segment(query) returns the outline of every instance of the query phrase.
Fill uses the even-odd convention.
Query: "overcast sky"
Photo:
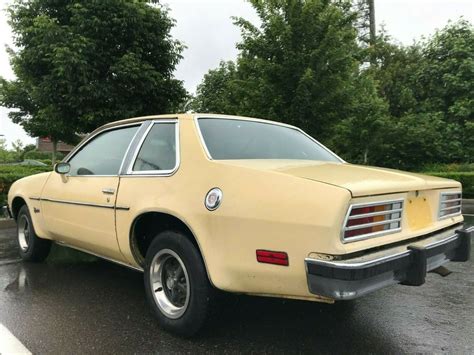
[[[240,39],[240,32],[232,22],[231,16],[241,16],[258,24],[257,17],[251,6],[244,0],[162,0],[161,2],[169,7],[171,15],[176,21],[176,26],[173,30],[174,37],[184,42],[187,47],[183,54],[184,58],[180,63],[176,71],[176,77],[184,81],[187,91],[194,92],[202,77],[208,70],[217,66],[220,60],[230,60],[235,59],[237,52],[235,45]],[[376,18],[377,26],[383,24],[392,37],[404,44],[411,44],[415,39],[432,34],[435,30],[444,27],[449,20],[455,20],[462,16],[473,23],[474,19],[474,1],[470,0],[375,0]],[[6,0],[0,0],[0,76],[10,79],[14,78],[5,49],[5,45],[12,45],[11,34],[4,8],[12,1]],[[18,139],[28,143],[34,142],[33,138],[27,136],[20,126],[13,124],[8,118],[6,109],[0,107],[0,134],[4,134],[9,143]]]

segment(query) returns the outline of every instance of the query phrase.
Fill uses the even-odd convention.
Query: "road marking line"
[[[21,354],[32,354],[12,333],[4,326],[0,324],[0,355]]]

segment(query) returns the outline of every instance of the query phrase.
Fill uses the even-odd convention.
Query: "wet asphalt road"
[[[426,284],[420,287],[393,286],[356,301],[333,305],[255,297],[229,296],[224,299],[221,311],[198,338],[180,339],[160,330],[150,312],[146,303],[142,283],[142,274],[68,249],[56,247],[46,263],[38,264],[18,262],[14,244],[15,230],[0,230],[0,321],[33,353],[69,354],[84,353],[223,352],[262,352],[273,353],[292,352],[345,353],[474,353],[474,262],[447,264],[453,273],[445,278],[432,274],[428,275]]]

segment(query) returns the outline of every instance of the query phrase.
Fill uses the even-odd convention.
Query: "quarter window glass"
[[[133,166],[133,171],[150,171],[173,170],[176,165],[176,123],[156,123],[151,129],[143,143],[135,162]]]
[[[133,126],[107,131],[95,137],[80,150],[69,162],[71,166],[71,175],[75,176],[86,175],[117,175],[119,171],[124,156],[129,145],[139,126]]]

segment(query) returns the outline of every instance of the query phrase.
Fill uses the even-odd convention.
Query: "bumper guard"
[[[455,228],[432,234],[425,238],[417,241],[378,251],[355,258],[343,260],[324,260],[309,258],[305,259],[308,283],[309,289],[311,293],[332,298],[336,300],[345,300],[354,299],[386,286],[400,283],[405,285],[418,286],[424,283],[427,272],[434,270],[448,261],[459,262],[464,262],[469,260],[471,248],[471,240],[474,235],[474,227],[463,229]]]

